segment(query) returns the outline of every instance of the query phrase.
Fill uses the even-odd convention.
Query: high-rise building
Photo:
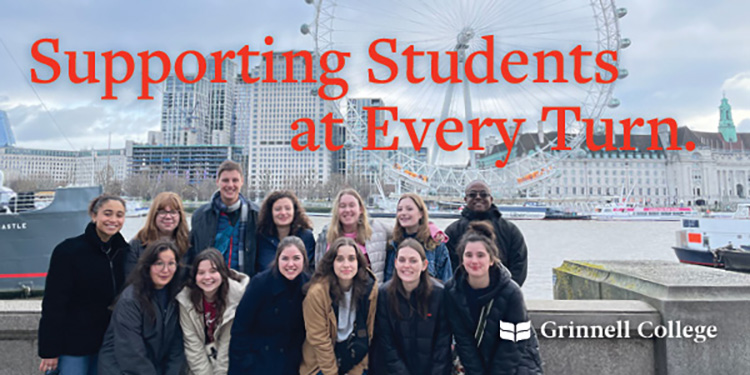
[[[226,82],[210,82],[208,125],[210,132],[210,143],[216,145],[222,145],[233,144],[232,116],[233,116],[235,101],[235,89],[236,65],[232,60],[226,59],[222,61],[221,72],[221,78]],[[215,59],[209,57],[208,61],[207,76],[212,81],[216,78],[215,65]]]
[[[195,83],[185,83],[173,76],[169,76],[166,81],[163,97],[161,120],[161,127],[164,145],[186,145],[209,144],[211,140],[209,124],[209,95],[211,88],[209,80],[204,77]],[[189,80],[193,80],[196,76],[185,76]]]
[[[15,140],[14,135],[10,126],[10,122],[6,112],[0,110],[0,147],[12,146],[15,145]]]
[[[262,82],[266,80],[265,57],[263,63],[254,69],[251,76],[260,77],[260,81],[250,84],[240,83],[238,89],[241,95],[252,97],[251,110],[241,109],[237,121],[238,133],[248,135],[248,188],[257,194],[264,194],[273,189],[286,188],[299,191],[311,188],[315,184],[327,181],[333,168],[332,153],[325,148],[325,127],[321,121],[330,110],[329,103],[318,95],[319,82],[304,83],[307,64],[312,64],[312,78],[318,77],[323,73],[317,61],[307,51],[292,51],[295,56],[292,61],[293,77],[297,83],[281,82],[285,79],[287,60],[284,53],[273,53],[273,67],[275,82]],[[310,139],[302,137],[303,141],[320,145],[319,149],[315,151],[308,150],[296,151],[292,148],[291,141],[295,136],[308,130],[306,125],[300,123],[298,130],[292,130],[292,124],[300,118],[308,118],[315,123],[315,136]],[[241,138],[237,144],[244,145],[245,141]],[[306,59],[305,54],[312,58]]]
[[[336,169],[351,177],[358,177],[365,178],[369,183],[374,183],[376,178],[381,174],[382,170],[381,166],[376,158],[373,158],[373,153],[383,151],[366,151],[362,149],[370,142],[367,136],[368,122],[371,121],[365,108],[370,107],[381,107],[384,105],[382,99],[376,98],[353,98],[347,99],[346,108],[346,131],[344,135],[346,147],[345,158],[337,162],[338,166]],[[384,111],[376,111],[373,121],[376,126],[382,125],[384,120]],[[384,144],[382,132],[376,133],[377,138],[372,141],[378,147],[382,147]]]

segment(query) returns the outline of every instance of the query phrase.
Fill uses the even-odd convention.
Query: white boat
[[[690,207],[662,207],[646,206],[644,207],[632,205],[614,204],[609,204],[604,206],[599,206],[595,208],[594,212],[590,213],[591,218],[597,220],[627,220],[650,221],[678,221],[686,217],[696,216],[699,213]]]
[[[673,248],[680,262],[684,263],[720,267],[725,267],[725,257],[734,259],[738,257],[749,258],[750,256],[750,229],[750,203],[739,204],[733,217],[702,217],[686,218],[682,220],[682,228],[676,232],[676,244]]]

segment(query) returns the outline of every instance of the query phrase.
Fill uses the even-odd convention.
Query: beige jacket
[[[240,281],[229,280],[228,302],[219,325],[215,332],[215,342],[205,345],[205,331],[203,315],[195,309],[190,299],[190,290],[187,286],[175,297],[179,304],[180,312],[180,323],[183,333],[185,353],[189,369],[189,374],[196,375],[226,375],[228,370],[228,354],[231,335],[231,328],[235,315],[236,309],[250,280],[249,276],[239,272],[230,270],[240,277]],[[210,355],[214,349],[217,353],[215,361]]]
[[[300,369],[300,375],[310,375],[317,374],[320,370],[325,375],[338,375],[338,369],[334,350],[337,334],[337,320],[332,306],[332,302],[329,291],[329,285],[327,281],[323,281],[311,285],[303,302],[303,314],[306,332],[306,338],[302,348],[302,363]],[[369,309],[367,319],[368,334],[371,344],[374,328],[378,289],[376,280],[369,297]],[[361,375],[368,367],[368,358],[366,355],[363,360],[349,371],[347,375]],[[369,273],[374,280],[374,275],[370,271]]]

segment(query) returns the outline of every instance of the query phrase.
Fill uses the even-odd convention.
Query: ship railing
[[[0,207],[0,213],[17,213],[42,209],[50,205],[54,199],[54,192],[43,191],[45,192],[20,192],[9,198],[8,201],[3,203],[3,207]]]

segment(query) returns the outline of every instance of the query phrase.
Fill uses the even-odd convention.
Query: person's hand
[[[58,358],[49,358],[47,359],[42,359],[39,368],[40,372],[44,372],[57,369],[58,365]]]
[[[434,240],[441,243],[447,243],[448,241],[448,237],[441,231],[440,231],[433,236]]]

